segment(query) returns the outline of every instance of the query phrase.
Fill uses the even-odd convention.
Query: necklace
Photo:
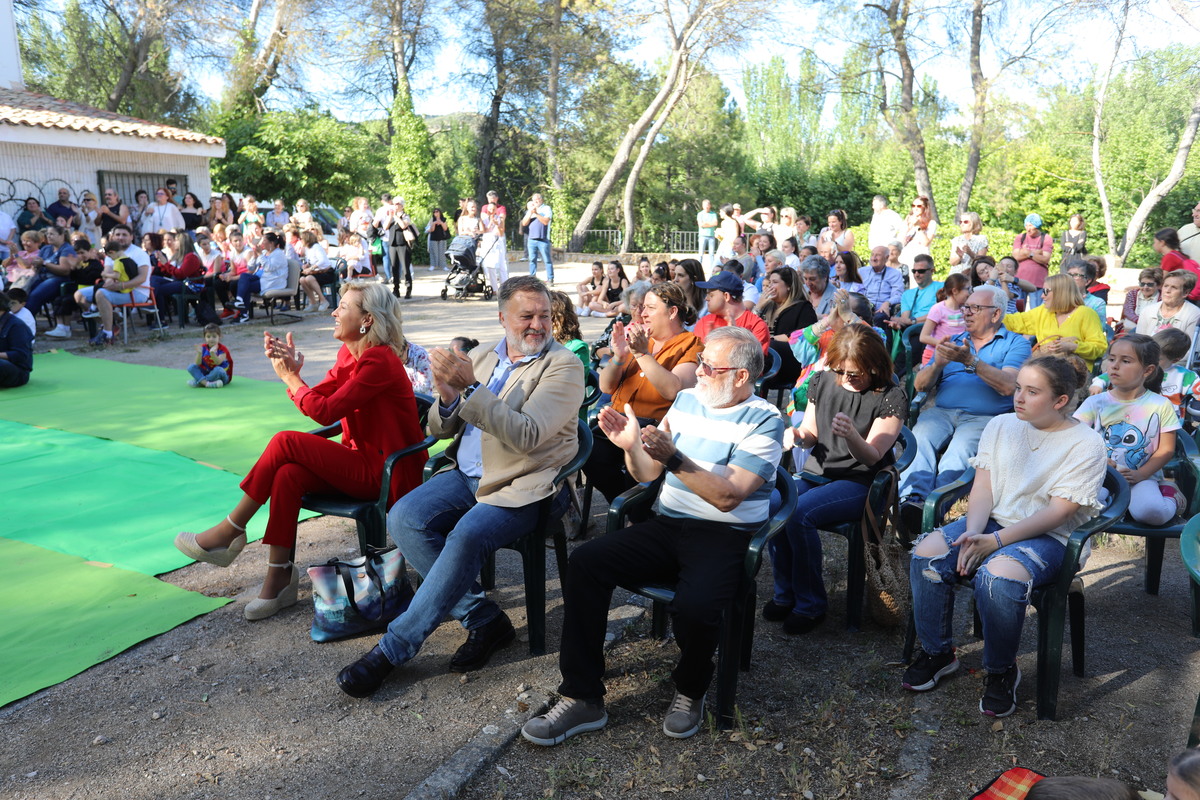
[[[1060,429],[1060,423],[1045,430],[1042,435],[1035,446],[1030,440],[1030,429],[1036,429],[1030,422],[1025,429],[1025,437],[1026,443],[1030,450],[1036,452],[1043,446],[1050,435]]]

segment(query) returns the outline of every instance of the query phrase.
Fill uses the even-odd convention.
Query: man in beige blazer
[[[533,275],[507,279],[499,291],[499,319],[506,336],[493,348],[476,348],[469,359],[439,347],[431,352],[435,388],[439,398],[429,413],[429,431],[438,437],[455,439],[446,451],[453,464],[400,499],[388,514],[388,532],[410,564],[424,577],[408,609],[394,620],[376,648],[340,672],[337,683],[347,694],[362,698],[376,691],[393,668],[414,658],[426,638],[449,615],[460,621],[469,636],[450,661],[449,670],[462,673],[483,667],[495,651],[511,643],[516,633],[504,612],[487,597],[476,581],[485,559],[495,550],[518,539],[536,524],[538,503],[553,492],[553,479],[577,452],[576,422],[584,391],[583,367],[579,359],[552,339],[550,296],[545,285]],[[558,504],[566,509],[565,490]]]

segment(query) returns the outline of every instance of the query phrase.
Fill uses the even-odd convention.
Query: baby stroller
[[[456,236],[452,240],[446,252],[446,257],[450,270],[445,279],[445,284],[439,296],[445,301],[452,291],[456,300],[462,300],[472,294],[481,294],[485,300],[493,298],[493,290],[483,278],[482,258],[477,259],[476,255],[478,240],[471,236]]]

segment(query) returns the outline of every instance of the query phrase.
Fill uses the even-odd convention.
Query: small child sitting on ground
[[[188,385],[194,387],[203,386],[209,388],[221,388],[231,381],[233,373],[233,361],[231,353],[221,342],[221,327],[216,324],[205,325],[203,333],[204,342],[195,346],[196,354],[195,363],[188,365],[187,370],[191,376]]]
[[[24,289],[15,287],[9,289],[7,293],[11,302],[10,312],[28,327],[35,337],[37,332],[36,326],[36,322],[30,311],[25,308],[28,298],[28,294]]]

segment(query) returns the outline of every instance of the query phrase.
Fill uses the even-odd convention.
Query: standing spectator
[[[54,220],[43,211],[39,199],[30,197],[25,200],[24,208],[16,219],[19,234],[29,230],[42,230],[54,224]]]
[[[131,230],[137,232],[137,236],[141,236],[141,226],[142,218],[149,206],[149,197],[145,189],[140,189],[135,192],[135,205],[131,208],[127,223],[131,228]]]
[[[63,187],[58,189],[56,202],[49,205],[46,210],[48,214],[55,224],[71,229],[78,229],[80,222],[79,208],[70,199],[70,188]]]
[[[168,178],[165,182],[164,186],[168,195],[169,202],[178,206],[180,201],[177,199],[180,193],[176,179],[172,178]]]
[[[82,207],[79,212],[78,216],[80,220],[78,231],[92,243],[99,243],[102,238],[101,215],[96,196],[89,191],[85,191],[81,196]]]
[[[130,209],[123,202],[115,189],[104,189],[104,202],[100,207],[100,227],[102,236],[107,236],[114,226],[118,224],[130,224]],[[94,245],[99,245],[99,239],[91,241]]]
[[[1037,213],[1030,213],[1024,220],[1025,231],[1014,239],[1012,256],[1018,263],[1017,277],[1030,282],[1039,290],[1043,288],[1048,274],[1048,265],[1052,257],[1054,246],[1054,239],[1042,231],[1043,220]]]
[[[1085,222],[1082,214],[1076,213],[1069,218],[1068,229],[1063,231],[1060,242],[1061,254],[1061,260],[1060,271],[1067,272],[1069,268],[1081,262],[1087,253],[1086,241],[1087,237]]]
[[[507,251],[505,234],[506,208],[498,203],[498,193],[490,190],[487,194],[487,202],[481,210],[480,219],[484,233],[481,245],[483,266],[493,292],[498,292],[499,288],[508,278]]]
[[[291,218],[289,214],[285,209],[284,203],[280,198],[274,201],[272,210],[266,213],[265,222],[267,227],[272,228],[278,231],[288,224]]]
[[[981,234],[982,222],[977,212],[965,212],[959,216],[958,221],[960,234],[952,239],[949,263],[951,267],[959,267],[959,271],[969,274],[976,259],[987,255],[989,243],[986,237]]]
[[[363,251],[369,259],[372,240],[372,231],[374,214],[366,197],[359,196],[352,199],[353,212],[351,213],[349,227],[350,231],[359,237]]]
[[[869,264],[870,268],[861,274],[863,287],[861,291],[872,303],[876,312],[876,325],[881,324],[899,310],[903,292],[904,280],[899,271],[887,266],[888,249],[881,245],[872,250]]]
[[[823,228],[818,237],[818,241],[830,242],[835,246],[835,250],[839,252],[853,251],[855,241],[853,232],[849,230],[847,218],[845,211],[840,209],[833,209],[827,216],[827,227]]]
[[[1181,250],[1187,258],[1200,262],[1200,202],[1191,211],[1192,221],[1178,229]]]
[[[522,220],[522,224],[528,226],[529,236],[527,255],[529,260],[529,275],[537,275],[537,262],[539,257],[545,265],[547,276],[546,280],[549,285],[554,285],[554,278],[550,239],[550,227],[552,216],[552,208],[543,202],[541,193],[534,193],[527,206],[527,210]]]
[[[207,217],[208,227],[215,232],[217,225],[223,225],[227,229],[229,226],[234,224],[234,214],[228,205],[225,197],[220,195],[213,195],[210,201],[210,206],[208,210]]]
[[[433,208],[432,216],[425,230],[427,237],[427,245],[430,261],[429,271],[433,271],[439,266],[445,271],[450,270],[445,258],[448,241],[450,237],[450,228],[449,224],[440,208]]]
[[[10,312],[11,300],[7,294],[0,292],[0,388],[14,388],[24,385],[28,382],[33,365],[32,348],[33,335],[25,324]]]
[[[719,221],[717,213],[712,210],[710,199],[703,199],[701,209],[696,216],[696,222],[698,230],[698,257],[707,267],[716,256],[718,244],[716,234]],[[705,263],[705,254],[711,254],[711,259]]]
[[[773,234],[781,248],[784,241],[795,238],[796,234],[796,214],[795,209],[789,206],[785,206],[779,210],[779,222],[774,225]]]
[[[141,234],[152,233],[157,233],[161,231],[186,228],[178,206],[170,201],[170,196],[166,188],[158,188],[155,193],[155,203],[147,208],[142,214],[141,225]]]
[[[770,235],[777,238],[777,216],[774,207],[763,207],[755,209],[741,217],[743,225],[756,232]],[[754,220],[755,215],[759,216],[761,220]]]
[[[903,217],[889,207],[889,200],[884,195],[876,195],[872,202],[873,214],[870,224],[868,236],[868,245],[870,249],[882,246],[887,246],[891,241],[900,239],[906,230],[906,225]]]
[[[720,207],[719,214],[720,222],[715,235],[718,241],[718,245],[716,253],[716,261],[720,262],[728,258],[733,248],[733,241],[742,234],[742,225],[735,213],[734,206],[730,204],[725,204]]]
[[[380,271],[384,278],[385,283],[391,281],[393,275],[399,275],[402,263],[403,238],[395,219],[397,208],[390,193],[382,193],[381,198],[381,204],[375,213],[372,224],[382,242],[383,251]],[[400,237],[401,244],[392,244],[396,236]]]
[[[744,286],[742,280],[736,275],[727,271],[722,271],[707,281],[697,282],[695,287],[707,291],[706,298],[708,313],[696,323],[694,333],[703,342],[713,330],[726,326],[744,328],[750,331],[761,344],[765,353],[769,348],[770,336],[766,323],[751,310],[746,309],[742,302]]]
[[[255,225],[262,225],[264,217],[258,209],[256,198],[249,194],[244,197],[243,202],[244,208],[237,218],[237,222],[242,228],[243,235],[248,239],[253,239],[253,230]]]
[[[807,215],[798,215],[795,220],[795,237],[800,246],[813,245],[817,244],[817,237],[811,233],[811,218]]]
[[[350,218],[352,214],[352,208],[348,206],[344,210],[343,215],[339,217],[336,223],[335,235],[350,231]]]
[[[938,231],[937,221],[933,219],[930,199],[925,196],[918,196],[913,202],[909,214],[905,220],[905,230],[900,239],[904,245],[898,259],[905,268],[911,268],[916,256],[920,254],[929,254],[929,248]],[[902,271],[907,283],[907,269]]]
[[[1200,279],[1200,264],[1188,257],[1182,252],[1180,239],[1177,231],[1171,228],[1165,228],[1158,231],[1155,235],[1153,243],[1154,250],[1162,256],[1160,267],[1164,273],[1168,274],[1174,271],[1182,269],[1192,273]],[[1187,298],[1193,302],[1200,302],[1200,285]]]
[[[184,221],[184,228],[189,232],[189,236],[195,236],[192,232],[203,225],[205,221],[204,210],[198,196],[189,191],[183,195],[180,213]]]
[[[18,238],[17,223],[8,213],[0,209],[0,261],[9,258],[18,247]]]
[[[295,207],[295,211],[289,220],[300,230],[305,230],[317,227],[312,214],[307,200],[301,198],[296,201]]]

